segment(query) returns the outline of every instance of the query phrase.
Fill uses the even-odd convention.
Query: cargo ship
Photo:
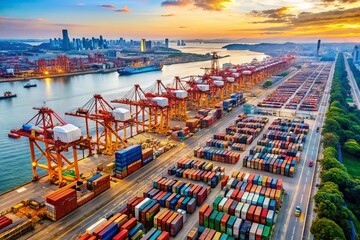
[[[129,75],[136,74],[153,71],[159,71],[162,69],[163,65],[161,64],[151,64],[153,65],[149,65],[138,67],[134,67],[128,66],[124,68],[120,69],[119,69],[116,71],[120,74],[118,75]]]

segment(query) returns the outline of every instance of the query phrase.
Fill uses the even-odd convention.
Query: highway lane
[[[347,58],[346,56],[344,59],[345,60],[345,64],[346,70],[348,74],[348,77],[351,88],[351,91],[353,96],[354,102],[359,109],[360,107],[360,92],[357,84],[353,74],[348,63]]]
[[[324,93],[313,128],[307,140],[308,142],[308,146],[302,162],[299,167],[301,168],[300,178],[297,184],[295,191],[295,195],[290,196],[290,206],[285,223],[284,228],[281,235],[281,239],[291,240],[296,239],[302,239],[305,229],[305,224],[310,199],[311,189],[313,181],[314,172],[316,168],[313,167],[311,168],[307,166],[309,160],[313,160],[315,165],[317,163],[317,159],[319,146],[321,141],[321,137],[320,130],[317,134],[315,129],[318,127],[322,128],[325,117],[325,114],[329,104],[330,90],[332,80],[334,71],[334,63],[330,72],[327,84],[324,90]],[[294,216],[295,206],[300,206],[302,210],[302,214],[299,218]]]

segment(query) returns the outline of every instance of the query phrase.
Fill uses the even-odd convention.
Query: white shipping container
[[[129,110],[122,108],[117,108],[112,111],[112,114],[115,119],[116,120],[121,121],[125,121],[131,119],[131,115]]]
[[[229,190],[230,189],[232,184],[235,179],[234,178],[230,178],[230,179],[227,184],[226,186]]]
[[[54,133],[54,140],[60,140],[61,142],[68,143],[73,142],[80,139],[81,135],[81,129],[71,124],[65,124],[67,125],[54,127],[53,131]]]
[[[177,98],[181,98],[182,99],[188,97],[188,95],[187,91],[183,90],[175,90],[172,92],[174,92]]]
[[[149,201],[151,200],[149,198],[145,198],[144,200],[139,203],[139,204],[135,206],[135,217],[139,220],[140,220],[139,215],[139,210],[141,206],[145,204]]]
[[[241,211],[241,219],[246,220],[248,210],[249,210],[250,205],[246,203],[245,203]]]
[[[228,77],[225,79],[229,82],[234,82],[235,80],[235,78],[233,77]]]
[[[199,84],[197,85],[200,90],[202,91],[206,91],[210,90],[209,85]]]
[[[251,71],[247,70],[244,70],[243,72],[242,70],[242,74],[247,75],[251,75]]]
[[[236,189],[230,189],[228,193],[226,195],[227,198],[231,198],[230,197],[234,191]]]
[[[88,228],[86,229],[86,233],[89,233],[87,234],[92,235],[94,230],[99,226],[107,221],[105,218],[103,218],[101,219],[92,225]]]
[[[249,238],[249,240],[255,240],[256,238],[256,232],[259,225],[258,223],[253,223],[250,229]]]
[[[224,206],[226,203],[228,199],[229,198],[224,197],[226,198],[223,198],[220,202],[218,206],[218,211],[223,211]]]
[[[252,204],[254,205],[257,205],[258,200],[259,196],[258,194],[254,194],[254,196],[252,200]]]
[[[254,196],[253,192],[252,194],[251,192],[248,196],[246,203],[252,204],[252,200]]]
[[[248,182],[248,179],[250,175],[248,172],[244,177],[243,180],[244,182]]]
[[[185,224],[186,220],[186,211],[181,209],[178,209],[177,212],[178,213],[183,216],[183,224]]]
[[[168,100],[168,98],[160,97],[155,97],[151,99],[156,102],[157,102],[158,105],[162,107],[168,106],[169,105]]]
[[[241,199],[241,202],[246,203],[247,197],[248,199],[249,193],[248,192],[244,192],[244,193]]]
[[[241,212],[242,208],[244,205],[244,203],[243,202],[239,202],[235,209],[235,216],[238,218],[242,217],[241,216]]]
[[[263,204],[263,208],[269,209],[270,198],[266,197],[265,198]]]
[[[235,222],[233,228],[233,235],[235,238],[239,238],[240,236],[240,230],[242,223],[242,219],[238,218]]]
[[[241,75],[238,73],[233,73],[232,76],[235,77],[239,77]]]
[[[222,76],[211,76],[211,78],[215,80],[222,81],[223,77],[222,79]]]
[[[214,85],[219,86],[224,86],[224,82],[222,81],[220,81],[216,80],[218,81],[214,81]]]

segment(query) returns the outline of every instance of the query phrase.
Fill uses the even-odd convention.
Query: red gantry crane
[[[187,117],[187,102],[188,98],[187,95],[187,91],[184,89],[180,89],[168,87],[165,87],[161,80],[157,80],[153,85],[146,89],[146,97],[151,97],[149,98],[158,97],[164,97],[168,99],[169,100],[170,112],[170,119],[178,120],[182,120],[186,121]]]
[[[52,109],[45,107],[40,108],[33,108],[39,112],[19,129],[11,130],[11,132],[27,138],[29,139],[33,176],[33,181],[37,181],[39,178],[37,171],[38,168],[45,169],[48,173],[49,180],[54,183],[58,178],[60,187],[62,185],[64,179],[71,181],[80,179],[78,163],[77,150],[89,149],[89,155],[92,155],[90,145],[91,137],[85,137],[81,136],[81,130],[73,125],[67,123],[55,112]],[[64,175],[63,171],[74,170],[75,176]],[[68,152],[66,157],[62,152]],[[69,159],[70,153],[73,160]],[[45,162],[41,161],[45,158]],[[71,153],[69,149],[73,150]]]
[[[208,108],[209,106],[209,100],[211,97],[211,92],[210,87],[209,85],[201,84],[203,80],[198,80],[193,76],[189,76],[189,80],[185,81],[185,87],[187,90],[189,99],[188,104],[189,102],[188,108],[192,110],[197,110],[201,108]]]
[[[134,118],[134,122],[136,126],[136,131],[137,133],[146,131],[164,134],[170,129],[169,125],[170,109],[169,102],[168,98],[160,97],[147,97],[146,94],[138,84],[136,84],[133,89],[128,92],[121,98],[110,101],[114,103],[126,104],[130,106],[130,113]],[[141,126],[142,130],[139,130]]]
[[[89,121],[95,121],[95,140],[93,143],[95,144],[97,152],[109,155],[113,154],[115,151],[119,150],[121,144],[125,149],[127,145],[123,138],[118,134],[119,129],[124,129],[124,138],[126,139],[127,126],[130,125],[131,137],[132,135],[132,118],[126,118],[122,120],[116,120],[112,112],[116,109],[110,105],[100,94],[95,94],[85,105],[79,108],[74,112],[68,112],[64,114],[76,117],[80,117],[85,119],[86,127],[86,133],[89,138],[91,136],[89,124]]]

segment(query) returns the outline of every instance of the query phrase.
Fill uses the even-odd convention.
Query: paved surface
[[[347,58],[346,56],[344,59],[345,60],[345,64],[346,70],[348,74],[349,83],[351,87],[351,91],[353,96],[354,102],[357,107],[360,108],[360,92],[357,84],[353,74],[348,63]]]
[[[322,128],[325,117],[325,114],[329,103],[330,89],[334,70],[334,66],[333,64],[328,80],[315,122],[312,131],[309,132],[307,139],[307,146],[303,160],[298,168],[298,173],[299,179],[293,196],[289,196],[289,207],[287,212],[282,210],[279,216],[280,220],[286,219],[284,223],[278,222],[278,226],[283,226],[281,233],[281,238],[286,240],[291,239],[302,239],[303,233],[310,231],[309,227],[305,230],[305,222],[307,219],[308,208],[311,195],[310,196],[313,180],[314,172],[316,168],[307,166],[309,160],[313,160],[316,166],[317,162],[318,151],[321,139],[321,134],[316,132],[316,128],[318,127]],[[300,206],[303,212],[300,217],[294,217],[295,206]],[[286,212],[286,216],[283,216],[284,212]]]
[[[64,218],[54,223],[46,221],[42,228],[22,237],[22,239],[75,239],[80,235],[85,232],[85,229],[100,219],[107,213],[119,207],[132,197],[136,195],[139,196],[151,185],[152,180],[166,172],[169,167],[173,165],[180,159],[186,156],[192,157],[193,148],[198,145],[205,145],[205,141],[215,133],[224,130],[226,126],[230,125],[238,114],[242,112],[242,106],[228,114],[222,119],[214,124],[210,129],[206,129],[202,131],[186,141],[184,148],[178,147],[164,154],[164,155],[143,168],[137,173],[130,176],[96,198],[68,215]],[[298,166],[297,173],[294,178],[283,178],[284,182],[284,186],[288,193],[288,198],[281,210],[273,237],[273,239],[301,239],[296,236],[301,236],[304,223],[304,218],[294,218],[293,211],[296,205],[301,205],[304,212],[309,201],[310,183],[314,169],[307,167],[306,163],[308,159],[316,159],[317,151],[320,140],[320,134],[310,130],[305,147],[305,160]],[[183,229],[176,239],[184,239],[190,228],[197,224],[199,207],[196,212],[189,217]],[[278,85],[287,80],[287,77],[267,90],[255,89],[258,97],[250,103],[261,100],[272,91]],[[251,146],[247,146],[247,151],[243,153],[240,161],[235,165],[226,165],[226,173],[228,174],[235,170],[241,169],[242,163],[242,158],[247,155],[249,147],[256,144],[256,138]],[[326,103],[320,107],[318,116],[314,125],[311,123],[313,129],[323,122]],[[206,202],[211,203],[220,190],[220,185],[211,192]],[[260,174],[272,176],[272,174],[257,171],[252,169],[244,168],[243,171],[260,173]],[[326,96],[322,100],[325,103]],[[280,175],[274,175],[276,178]],[[297,186],[295,190],[293,186]]]

